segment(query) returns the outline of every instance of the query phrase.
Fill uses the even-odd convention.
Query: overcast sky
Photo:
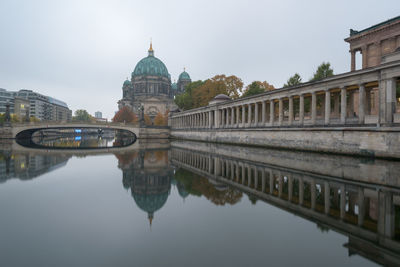
[[[342,40],[349,36],[349,28],[360,30],[396,16],[400,15],[400,5],[398,0],[388,1],[337,1],[249,1],[228,0],[174,1],[159,0],[123,1],[48,0],[36,1],[0,0],[0,87],[10,90],[31,89],[65,101],[73,111],[82,108],[93,114],[98,110],[103,112],[103,116],[110,118],[117,109],[117,102],[122,96],[122,82],[130,75],[138,61],[147,55],[150,38],[152,38],[155,55],[165,63],[173,80],[177,79],[184,66],[193,80],[206,79],[218,74],[237,75],[247,84],[255,80],[265,80],[276,87],[280,87],[297,71],[306,82],[321,62],[330,61],[335,73],[348,72],[350,67],[349,45]]]

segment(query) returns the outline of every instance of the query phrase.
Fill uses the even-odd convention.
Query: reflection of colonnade
[[[178,167],[182,167],[211,179],[229,184],[241,190],[254,195],[265,201],[303,217],[326,225],[349,236],[350,243],[346,246],[352,247],[352,251],[367,250],[378,246],[379,250],[374,255],[370,255],[374,261],[385,264],[392,263],[400,264],[400,257],[393,252],[400,252],[399,236],[400,226],[395,224],[395,220],[399,216],[400,200],[400,190],[358,182],[348,181],[333,177],[308,173],[288,168],[277,167],[272,165],[251,162],[242,159],[226,158],[208,153],[191,151],[179,148],[173,148],[171,154],[173,163]],[[363,246],[354,247],[355,240],[359,240],[361,237]]]

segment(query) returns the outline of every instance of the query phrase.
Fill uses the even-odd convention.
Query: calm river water
[[[100,149],[82,149],[81,141],[73,138],[62,143],[64,149],[38,148],[25,148],[15,143],[2,144],[0,154],[0,266],[359,266],[396,265],[400,263],[400,162],[364,159],[191,142],[158,140],[147,141],[139,140],[127,147],[109,148],[110,140],[102,141],[97,138],[89,142],[91,148],[99,143]]]

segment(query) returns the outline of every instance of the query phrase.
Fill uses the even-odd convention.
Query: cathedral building
[[[118,105],[119,109],[125,106],[131,108],[133,112],[139,115],[142,107],[144,108],[144,113],[152,119],[159,113],[164,114],[168,111],[178,109],[174,102],[175,95],[182,93],[186,85],[192,81],[189,75],[185,70],[180,75],[177,83],[171,84],[171,77],[165,64],[159,59],[154,56],[154,51],[151,43],[148,52],[148,56],[139,61],[133,71],[130,80],[128,78],[123,84],[122,90],[123,92],[122,99],[118,101]]]

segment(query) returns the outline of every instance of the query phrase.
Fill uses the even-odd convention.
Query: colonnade
[[[204,107],[173,114],[171,118],[171,125],[173,129],[209,128],[239,128],[280,126],[280,127],[324,125],[342,125],[351,124],[352,126],[369,124],[400,123],[400,115],[396,111],[397,100],[396,95],[396,87],[399,83],[400,71],[400,62],[397,70],[398,74],[394,73],[392,77],[380,78],[383,71],[373,69],[364,71],[360,73],[351,72],[347,74],[322,83],[315,82],[288,88],[277,89],[258,95],[246,98],[221,102]]]
[[[313,216],[321,220],[320,214],[324,216],[329,222],[351,224],[364,229],[375,232],[381,236],[392,239],[399,225],[395,226],[394,221],[394,198],[398,202],[400,197],[399,193],[388,190],[377,190],[373,185],[350,182],[344,182],[316,177],[310,174],[265,165],[232,158],[226,158],[201,152],[197,152],[180,149],[172,149],[171,155],[174,165],[188,169],[210,179],[216,179],[258,196],[292,208],[308,216]]]

